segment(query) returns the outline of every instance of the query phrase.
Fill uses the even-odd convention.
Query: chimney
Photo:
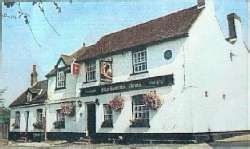
[[[84,43],[81,45],[84,47],[87,45]]]
[[[197,0],[197,8],[200,9],[204,8],[204,7],[208,8],[208,11],[214,13],[214,0]]]
[[[232,14],[228,14],[227,17],[228,24],[229,36],[227,39],[229,42],[234,41],[235,41],[240,38],[239,37],[243,36],[241,34],[241,20],[239,16],[234,13],[230,13]]]
[[[33,65],[32,69],[31,78],[31,86],[33,86],[37,81],[37,77],[38,75],[36,71],[36,65]]]
[[[205,6],[205,0],[197,0],[197,5],[198,9],[204,8]]]

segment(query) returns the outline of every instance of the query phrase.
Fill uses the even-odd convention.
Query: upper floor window
[[[65,76],[65,72],[63,71],[58,71],[57,74],[57,88],[61,88],[65,87],[65,80],[66,80]]]
[[[96,65],[95,61],[91,62],[86,63],[86,82],[89,82],[97,80],[96,79]]]
[[[30,102],[32,101],[32,95],[29,91],[27,94],[27,101]]]
[[[131,122],[131,127],[149,127],[149,107],[142,102],[143,94],[138,94],[140,95],[136,95],[132,97],[133,102],[132,107],[133,120]]]
[[[147,55],[146,50],[143,50],[139,51],[133,52],[133,73],[138,73],[147,71]]]

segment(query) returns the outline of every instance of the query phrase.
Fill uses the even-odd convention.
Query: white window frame
[[[149,119],[149,111],[147,106],[145,105],[133,105],[133,119]]]
[[[87,62],[86,65],[86,82],[96,81],[96,62],[94,61],[90,62]]]
[[[42,122],[43,113],[43,109],[37,109],[37,120],[36,118],[37,122]]]
[[[143,95],[141,94],[139,95],[134,95],[136,96],[132,97],[133,103],[133,109],[132,113],[133,115],[133,119],[140,119],[149,120],[149,107],[146,105],[142,103],[142,100]],[[135,101],[135,100],[140,100],[136,102]],[[139,99],[140,97],[141,99]]]
[[[57,74],[57,88],[61,88],[65,87],[66,80],[65,73],[64,71],[58,71]]]
[[[104,113],[104,121],[111,120],[113,120],[113,115],[112,110],[110,106],[111,105],[105,104],[103,105]]]
[[[20,111],[16,111],[15,114],[15,124],[16,122],[19,126],[20,128],[20,121],[21,115]]]
[[[57,121],[63,121],[65,124],[65,114],[61,112],[63,110],[59,109],[61,110],[57,110]]]
[[[32,93],[28,92],[27,95],[27,101],[30,102],[32,101]]]
[[[144,50],[133,52],[133,73],[137,73],[146,72],[147,70],[147,53],[146,49]]]

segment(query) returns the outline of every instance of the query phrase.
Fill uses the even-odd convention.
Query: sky
[[[46,79],[45,76],[55,65],[61,54],[70,54],[81,48],[84,42],[87,46],[94,44],[104,35],[124,29],[183,9],[191,7],[195,5],[197,0],[157,0],[153,2],[138,0],[129,0],[129,2],[122,2],[122,0],[118,2],[105,0],[106,2],[68,2],[59,2],[58,4],[61,9],[61,13],[58,13],[52,2],[44,2],[42,5],[46,16],[46,19],[37,6],[33,6],[31,2],[23,2],[19,5],[23,11],[29,14],[30,26],[34,36],[38,43],[35,42],[27,24],[23,18],[18,18],[18,4],[8,9],[2,4],[2,15],[12,16],[12,18],[6,17],[2,17],[2,49],[0,59],[2,70],[0,76],[0,88],[8,88],[3,96],[6,100],[5,103],[6,107],[30,86],[30,75],[33,64],[37,65],[38,81]],[[216,15],[225,38],[228,37],[227,21],[226,18],[227,14],[234,12],[240,16],[244,35],[243,38],[247,45],[247,0],[215,0],[215,7]],[[53,28],[46,21],[47,18]]]

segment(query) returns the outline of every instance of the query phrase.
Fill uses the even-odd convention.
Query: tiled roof
[[[9,107],[11,107],[9,108],[18,106],[27,105],[40,103],[44,103],[47,98],[47,80],[43,80],[45,81],[40,81],[36,83],[33,87],[29,88],[24,92],[15,100],[11,103]],[[38,95],[33,98],[32,101],[28,102],[27,100],[27,96],[28,90],[38,90],[40,91]]]
[[[195,6],[190,8],[179,11],[144,23],[113,33],[107,35],[102,37],[97,43],[86,48],[84,52],[79,55],[77,59],[78,61],[98,56],[102,54],[106,54],[112,52],[130,48],[137,46],[149,44],[155,42],[173,38],[181,36],[187,34],[190,28],[197,18],[202,10],[203,9],[197,9],[197,6]]]
[[[73,57],[67,55],[63,55],[62,53],[61,57],[67,66],[68,65],[72,65],[70,64],[74,61]]]
[[[63,55],[63,53],[60,58],[60,59],[64,59],[63,60],[67,66],[69,66],[70,66],[73,61],[74,61],[74,57],[70,55],[71,56],[67,55]],[[47,77],[51,76],[56,75],[56,70],[54,67],[47,75],[46,73],[46,77]],[[70,71],[70,67],[67,68],[67,71]]]

